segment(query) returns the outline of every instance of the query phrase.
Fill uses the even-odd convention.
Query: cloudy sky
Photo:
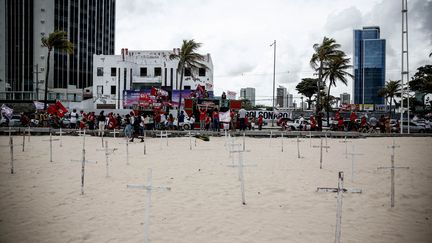
[[[298,98],[295,86],[302,78],[313,77],[313,71],[309,65],[313,44],[321,41],[324,36],[335,38],[347,55],[352,57],[353,41],[353,29],[358,29],[364,26],[381,26],[381,38],[387,40],[386,79],[400,79],[401,33],[401,0],[393,0],[241,0],[117,0],[116,25],[116,55],[122,47],[131,50],[170,50],[181,45],[182,39],[193,39],[202,43],[201,54],[210,53],[213,58],[215,95],[219,95],[225,90],[239,91],[241,87],[255,87],[257,103],[271,104],[273,65],[273,49],[270,45],[273,40],[277,40],[276,67],[276,86],[283,85]],[[432,49],[432,0],[408,0],[409,20],[409,34],[410,70],[413,75],[416,68],[423,65],[432,63],[432,58],[427,58]],[[332,89],[332,94],[337,95],[343,92],[352,92],[352,81],[347,86],[339,85]]]

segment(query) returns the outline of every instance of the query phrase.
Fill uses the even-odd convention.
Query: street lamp
[[[274,118],[275,102],[275,70],[276,54],[276,40],[274,40],[274,42],[269,46],[274,46],[274,61],[273,78],[273,88],[272,105],[272,128],[274,125]]]

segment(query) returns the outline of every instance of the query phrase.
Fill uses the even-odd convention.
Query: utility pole
[[[400,129],[400,133],[403,134],[403,121],[404,111],[403,98],[405,93],[404,86],[404,80],[406,80],[406,84],[407,88],[406,92],[407,96],[407,133],[410,134],[410,125],[409,127],[410,119],[410,110],[409,97],[410,99],[409,91],[410,93],[409,84],[409,66],[408,43],[408,11],[407,0],[402,0],[402,39],[401,44],[402,42],[401,63],[401,114]]]
[[[276,40],[274,40],[274,42],[269,46],[274,46],[274,62],[273,79],[273,88],[272,105],[272,127],[274,127],[274,119],[275,103],[275,70],[276,54]]]

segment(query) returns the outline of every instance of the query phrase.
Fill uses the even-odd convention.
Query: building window
[[[115,67],[111,67],[111,76],[114,77],[116,76],[116,68]]]
[[[206,76],[206,69],[204,68],[199,68],[199,76],[201,77]]]
[[[102,85],[98,85],[97,88],[97,95],[102,95],[103,93],[103,86]]]
[[[111,87],[111,95],[115,95],[116,93],[116,87],[117,86],[113,85]]]
[[[191,88],[191,86],[184,86],[184,90],[190,90]]]
[[[140,76],[142,77],[146,77],[147,75],[147,68],[143,67],[141,67],[140,70]]]
[[[154,70],[154,75],[155,77],[160,76],[161,76],[162,72],[162,71],[161,67],[155,67]]]
[[[189,68],[185,68],[184,75],[185,76],[191,76],[191,69]]]
[[[97,67],[97,76],[103,76],[103,67]]]

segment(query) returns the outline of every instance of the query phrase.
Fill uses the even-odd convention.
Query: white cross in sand
[[[172,189],[169,187],[154,187],[152,184],[152,170],[150,167],[148,170],[147,185],[137,184],[129,184],[128,183],[127,188],[136,189],[145,189],[146,191],[147,197],[147,201],[145,210],[144,231],[144,242],[147,243],[149,242],[148,231],[149,233],[149,221],[151,202],[151,195],[153,190],[165,191],[169,191]]]

